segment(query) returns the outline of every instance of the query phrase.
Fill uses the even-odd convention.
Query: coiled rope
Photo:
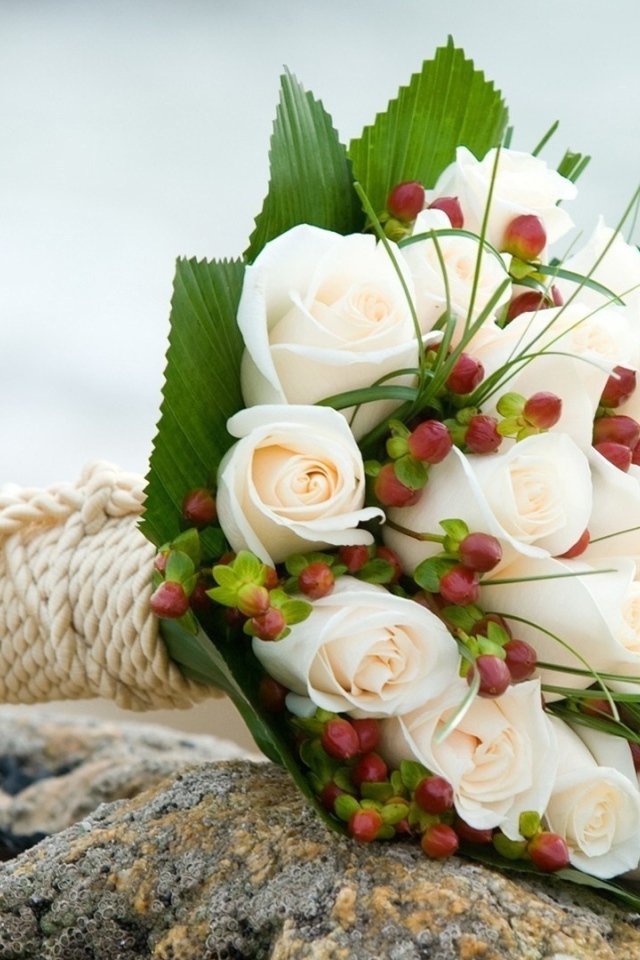
[[[25,704],[59,699],[106,698],[125,708],[139,711],[171,707],[185,708],[220,691],[185,679],[168,655],[149,605],[154,548],[137,529],[136,520],[142,511],[143,479],[101,461],[87,465],[77,485],[62,483],[46,489],[0,489],[0,702]]]

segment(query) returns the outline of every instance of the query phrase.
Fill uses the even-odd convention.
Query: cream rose
[[[547,808],[546,816],[550,829],[562,836],[568,844],[571,864],[587,873],[603,879],[609,878],[636,867],[640,858],[640,792],[635,781],[628,743],[590,729],[579,735],[559,719],[553,718],[553,725],[562,759]],[[617,759],[622,761],[620,770],[609,765]],[[594,755],[594,750],[600,754],[602,766]]]
[[[307,406],[274,406],[266,405],[242,410],[228,421],[227,428],[231,435],[240,438],[224,457],[219,467],[217,503],[219,521],[225,535],[234,550],[248,549],[266,563],[278,563],[294,552],[330,545],[371,543],[370,533],[356,529],[359,523],[383,515],[377,508],[363,508],[365,489],[364,467],[359,449],[343,417],[330,408]]]
[[[500,250],[506,228],[514,218],[527,214],[537,215],[544,222],[549,244],[553,243],[569,231],[574,224],[567,212],[557,205],[558,201],[573,199],[577,193],[575,186],[568,180],[549,168],[545,162],[528,154],[502,148],[495,179],[486,239]],[[455,160],[440,176],[433,191],[428,194],[428,202],[438,197],[451,196],[458,197],[463,211],[465,229],[480,234],[488,198],[495,158],[495,149],[490,150],[482,160],[477,160],[466,147],[458,147]]]
[[[509,278],[504,262],[490,251],[482,250],[479,241],[469,237],[456,235],[420,240],[403,247],[402,254],[410,268],[415,287],[418,316],[423,333],[429,331],[447,308],[446,286],[439,252],[444,262],[451,312],[457,319],[453,345],[461,341],[474,297],[470,320],[477,319],[505,281]],[[435,230],[450,228],[450,221],[445,213],[436,209],[424,211],[417,216],[413,231],[414,235]],[[490,317],[495,316],[502,305],[509,301],[511,293],[510,282],[495,304]],[[480,269],[476,283],[476,266],[481,252]]]
[[[266,403],[313,403],[338,393],[369,386],[398,369],[416,367],[418,355],[416,334],[406,294],[385,248],[370,235],[341,235],[302,224],[269,242],[246,272],[238,313],[238,324],[246,345],[241,374],[243,396],[248,406]],[[351,425],[358,438],[396,407],[395,402],[381,401],[361,405]],[[398,264],[413,299],[413,284],[408,268],[395,247]],[[412,375],[385,381],[396,384],[413,383]],[[354,411],[351,407],[342,413],[350,420]]]
[[[454,448],[443,462],[431,468],[428,485],[422,498],[413,506],[387,510],[389,518],[404,527],[419,533],[440,533],[439,520],[456,517],[464,520],[472,531],[489,533],[502,540],[504,553],[503,563],[521,553],[538,557],[565,552],[578,540],[587,526],[591,510],[591,479],[587,458],[569,438],[563,435],[547,433],[525,439],[514,445],[507,453],[488,456],[466,455]],[[397,551],[406,570],[411,573],[420,562],[440,550],[439,545],[417,540],[385,526],[383,530],[385,542]]]
[[[454,685],[458,676],[459,657],[455,641],[437,617],[413,601],[392,595],[383,587],[344,576],[338,579],[331,594],[313,603],[312,613],[304,622],[294,625],[289,636],[277,642],[253,641],[253,651],[269,674],[299,696],[308,697],[317,707],[358,717],[387,717],[414,707]]]
[[[447,779],[453,788],[455,808],[462,819],[476,829],[499,827],[512,839],[520,839],[518,824],[520,814],[526,811],[544,812],[551,790],[557,763],[557,747],[551,724],[541,705],[539,681],[530,681],[510,687],[500,698],[493,700],[476,698],[454,731],[440,745],[435,741],[436,734],[462,700],[468,688],[466,682],[460,680],[439,698],[414,711],[385,722],[383,726],[382,753],[393,766],[403,759],[415,759],[437,774]]]

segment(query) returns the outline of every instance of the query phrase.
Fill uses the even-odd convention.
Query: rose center
[[[535,464],[527,458],[514,458],[509,471],[512,490],[518,519],[525,533],[530,536],[542,536],[561,528],[565,521],[563,506],[559,493],[559,486],[553,465],[547,462]]]
[[[640,658],[640,581],[634,581],[631,585],[624,599],[621,610],[623,621],[621,640],[625,647],[636,656]]]
[[[532,751],[530,742],[512,727],[507,726],[495,738],[488,740],[477,739],[470,766],[460,781],[460,791],[477,801],[494,802],[514,796],[531,785],[531,777]]]
[[[314,459],[279,446],[270,446],[257,449],[253,456],[252,478],[257,493],[263,503],[276,511],[325,504],[334,496],[339,485],[339,475],[334,464]]]

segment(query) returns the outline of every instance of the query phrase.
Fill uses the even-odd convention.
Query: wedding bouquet
[[[567,151],[555,171],[540,156],[557,123],[530,154],[513,150],[502,96],[450,41],[346,150],[322,105],[286,73],[271,144],[269,192],[245,256],[231,261],[178,260],[162,414],[149,472],[143,532],[158,546],[152,604],[171,655],[188,676],[227,690],[265,754],[284,765],[327,823],[363,842],[413,836],[432,858],[460,852],[503,867],[548,872],[608,889],[638,908],[640,898],[614,878],[637,867],[640,854],[640,392],[635,389],[640,352],[640,254],[622,235],[637,195],[614,230],[601,222],[580,249],[560,249],[573,225],[566,205],[589,158]]]

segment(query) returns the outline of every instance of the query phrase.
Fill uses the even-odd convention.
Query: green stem
[[[440,544],[444,544],[446,537],[443,535],[425,533],[420,533],[403,526],[391,520],[387,517],[386,522],[386,526],[402,534],[417,540],[422,541],[432,542]]]

